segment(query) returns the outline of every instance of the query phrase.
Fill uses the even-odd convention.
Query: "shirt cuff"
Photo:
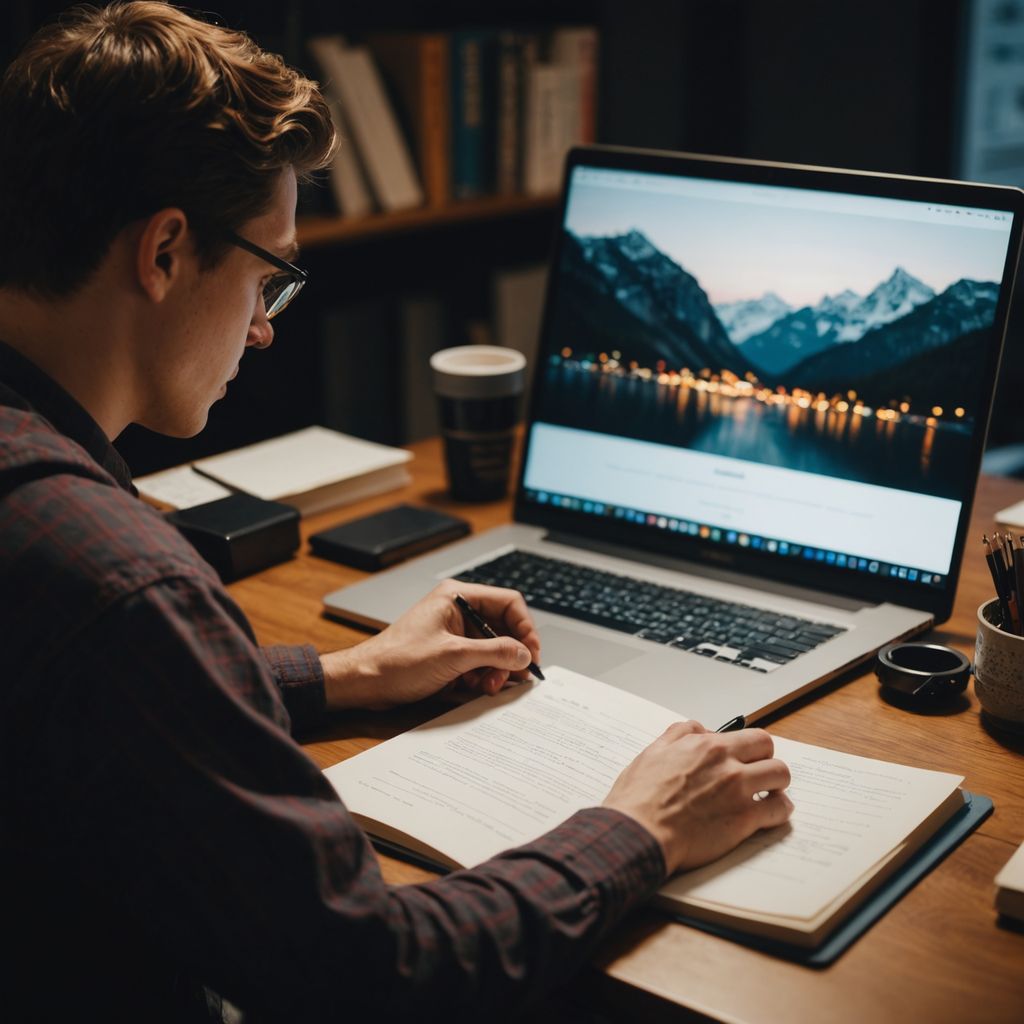
[[[293,733],[299,733],[309,729],[320,721],[326,709],[325,687],[322,665],[315,647],[308,645],[284,645],[264,646],[261,650],[279,688],[283,701],[291,719]]]
[[[661,846],[651,833],[628,815],[610,808],[594,807],[579,811],[546,835],[515,852],[543,856],[548,855],[575,874],[584,885],[599,894],[604,928],[608,927],[634,907],[650,899],[666,879],[666,867]]]

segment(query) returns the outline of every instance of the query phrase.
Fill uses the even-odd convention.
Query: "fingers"
[[[458,642],[458,646],[454,653],[454,668],[460,674],[483,668],[499,670],[503,682],[510,672],[525,669],[531,661],[531,653],[527,647],[512,637],[503,636],[495,639],[482,639],[464,638]]]
[[[780,760],[775,758],[771,758],[747,766],[744,772],[745,785],[755,793],[781,791],[789,787],[791,780],[790,772],[788,766]]]
[[[765,730],[757,728],[750,728],[719,734],[726,742],[730,754],[746,764],[772,757],[774,750],[774,744],[772,738]]]
[[[764,829],[774,828],[785,823],[792,815],[794,808],[792,801],[786,793],[781,791],[770,792],[765,798],[755,802],[756,811],[755,816],[757,828]]]
[[[522,594],[515,590],[455,581],[445,581],[439,588],[449,601],[457,593],[461,593],[476,609],[485,620],[499,633],[505,632],[521,641],[530,650],[531,660],[540,661],[540,639]]]

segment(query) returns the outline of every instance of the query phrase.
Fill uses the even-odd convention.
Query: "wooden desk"
[[[985,729],[972,690],[951,712],[917,716],[883,701],[873,674],[864,671],[835,682],[770,720],[775,733],[864,755],[966,774],[966,787],[993,798],[996,812],[829,968],[820,971],[801,967],[668,921],[649,911],[638,912],[605,943],[592,969],[578,979],[573,990],[610,1020],[711,1019],[734,1022],[928,1022],[1024,1021],[1024,932],[995,924],[993,878],[1024,834],[1024,741],[1000,736]],[[322,595],[361,577],[362,573],[302,553],[295,560],[233,585],[230,590],[249,615],[263,643],[308,641],[325,650],[351,645],[365,636],[321,617]],[[984,478],[979,489],[967,558],[953,618],[930,635],[972,654],[976,609],[991,593],[977,538],[992,527],[994,511],[1024,497],[1024,484],[1001,478]],[[467,516],[478,531],[508,521],[508,501],[470,508],[447,502],[438,441],[415,444],[411,487],[313,518],[304,525],[304,533],[404,500],[434,505]],[[341,715],[305,748],[322,768],[441,712],[439,704],[429,703],[388,713]],[[384,860],[386,878],[397,883],[423,880],[428,873],[397,861]]]

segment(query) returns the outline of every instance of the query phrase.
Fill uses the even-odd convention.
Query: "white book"
[[[311,40],[310,45],[340,103],[341,113],[356,143],[372,189],[382,209],[392,211],[417,207],[424,203],[424,194],[409,150],[377,69],[366,47],[345,47],[342,37],[324,36]]]
[[[364,170],[361,166],[352,133],[343,113],[341,101],[335,82],[331,80],[330,53],[334,46],[342,44],[342,37],[337,37],[333,42],[326,37],[319,37],[309,40],[310,51],[320,67],[324,80],[321,84],[321,90],[329,109],[339,141],[330,169],[330,185],[339,211],[343,216],[352,217],[363,216],[373,211],[374,204]]]
[[[406,464],[413,458],[409,451],[367,441],[318,426],[314,426],[198,461],[193,466],[204,475],[228,487],[268,500],[279,501],[296,506],[303,516],[404,486],[410,479]]]
[[[997,889],[995,904],[998,911],[1003,914],[1024,921],[1024,843],[1022,843],[997,875],[995,881]]]
[[[373,836],[448,867],[471,867],[507,849],[534,840],[580,809],[600,804],[623,768],[680,715],[629,693],[559,667],[545,667],[546,681],[526,683],[473,701],[325,770],[326,776],[360,824]],[[960,775],[902,766],[774,737],[776,754],[789,764],[793,780],[789,792],[796,809],[789,824],[755,834],[731,853],[708,866],[676,875],[662,887],[655,902],[671,911],[812,948],[964,806]]]

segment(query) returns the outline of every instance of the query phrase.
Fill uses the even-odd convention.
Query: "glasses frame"
[[[309,272],[281,258],[231,231],[226,231],[225,236],[232,244],[257,256],[278,269],[279,273],[272,276],[266,283],[263,288],[266,317],[268,321],[274,318],[290,304],[302,289],[309,279]],[[282,278],[286,278],[293,287],[286,295],[283,302],[274,301],[268,304],[266,300],[266,291]]]

